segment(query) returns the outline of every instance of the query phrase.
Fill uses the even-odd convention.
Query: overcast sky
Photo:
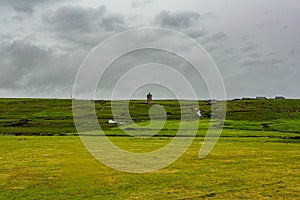
[[[76,73],[87,54],[100,42],[113,35],[129,29],[152,26],[168,28],[183,32],[204,46],[218,67],[223,78],[228,98],[262,96],[271,97],[282,95],[292,98],[300,98],[300,4],[300,0],[270,0],[266,1],[256,0],[162,0],[64,0],[0,0],[0,97],[47,97],[70,98]],[[125,64],[130,66],[130,58],[125,56],[122,65],[122,58],[115,63],[113,69],[117,71]],[[152,58],[158,53],[145,52],[133,55],[144,60],[148,56]],[[204,88],[201,80],[199,80],[199,89]],[[105,78],[109,80],[113,72]],[[202,98],[208,98],[204,94]],[[166,75],[166,79],[170,78]]]

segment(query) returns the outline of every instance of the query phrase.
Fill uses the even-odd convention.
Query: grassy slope
[[[67,133],[76,133],[73,120],[72,111],[72,104],[71,100],[46,99],[0,99],[0,134],[29,135],[63,135]],[[227,102],[227,114],[226,118],[225,129],[249,130],[264,131],[274,131],[300,133],[300,100],[237,100]],[[97,101],[95,105],[97,112],[98,119],[103,129],[112,134],[119,133],[115,125],[107,124],[108,120],[113,118],[111,112],[111,103],[107,101]],[[168,117],[168,123],[161,132],[161,136],[166,131],[171,132],[180,117],[180,111],[177,101],[156,101],[154,102],[165,107]],[[130,113],[134,121],[138,123],[145,123],[149,118],[148,114],[149,106],[142,101],[130,101]],[[199,105],[202,111],[203,116],[202,120],[205,124],[210,116],[210,106],[200,100]],[[186,101],[185,107],[189,108],[189,103]],[[191,119],[195,119],[195,115],[191,113]]]
[[[229,128],[245,130],[253,130],[274,131],[289,132],[300,133],[300,100],[276,100],[246,100],[232,101],[228,102],[227,107],[227,121],[225,124],[225,128]]]
[[[40,135],[68,133],[75,132],[76,130],[74,127],[72,112],[71,101],[69,100],[43,99],[0,99],[0,132],[3,134],[9,134]]]

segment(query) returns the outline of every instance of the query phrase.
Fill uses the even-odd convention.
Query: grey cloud
[[[5,6],[9,6],[16,10],[17,12],[32,13],[35,6],[41,2],[42,1],[36,0],[27,1],[19,0],[2,0],[0,3],[1,4]]]
[[[280,25],[279,21],[270,21],[266,22],[262,22],[257,25],[258,28],[261,29],[266,29],[271,27],[278,26]],[[283,29],[287,28],[287,26],[283,26]]]
[[[120,30],[124,28],[125,23],[125,19],[123,15],[119,14],[109,14],[109,15],[104,17],[102,21],[102,22],[103,28],[104,26],[107,30],[111,31]]]
[[[272,58],[274,59],[270,59],[268,62],[272,65],[282,64],[284,62],[280,59],[276,59]]]
[[[204,47],[207,51],[211,53],[217,50],[219,47],[217,44],[213,43],[209,44],[205,44]]]
[[[211,40],[215,40],[214,41],[223,39],[227,37],[227,35],[226,34],[222,32],[219,32],[211,36]]]
[[[0,3],[0,5],[12,7],[15,11],[23,13],[32,14],[37,6],[44,4],[51,3],[53,4],[55,2],[60,2],[60,0],[24,0],[1,0]]]
[[[275,52],[271,52],[266,55],[268,56],[276,56],[276,53]]]
[[[136,7],[141,7],[146,6],[146,5],[151,3],[153,0],[133,0],[131,6],[135,8]]]
[[[42,50],[31,44],[18,41],[14,41],[12,44],[7,43],[6,46],[2,46],[1,51],[2,59],[0,76],[1,76],[0,82],[1,87],[5,86],[6,87],[14,87],[18,86],[20,80],[30,72],[32,71],[36,65],[40,65],[39,60],[41,61],[45,59],[46,55],[47,55],[46,50]]]
[[[226,49],[222,49],[221,54],[225,56],[231,56],[235,54],[235,52],[233,48],[228,48]]]
[[[226,38],[227,36],[226,34],[222,32],[217,32],[219,33],[213,33],[215,34],[208,35],[203,39],[202,43],[205,45],[210,43],[211,44],[213,43],[214,44],[219,42]]]
[[[207,33],[205,30],[193,29],[189,29],[185,30],[185,33],[189,36],[193,38],[196,38],[205,36]]]
[[[262,65],[263,61],[258,59],[248,59],[244,61],[242,61],[241,66],[253,66]]]
[[[179,12],[180,11],[175,12],[165,11],[166,10],[162,11],[155,17],[155,23],[159,25],[164,27],[181,28],[185,28],[189,27],[195,23],[196,21],[200,19],[200,14],[199,14],[196,12],[187,11],[183,11]]]
[[[211,12],[205,12],[207,13],[203,13],[201,16],[202,19],[217,19],[218,18],[217,15]]]
[[[255,66],[262,67],[276,66],[284,63],[282,59],[282,56],[278,56],[277,53],[273,52],[261,52],[260,48],[254,37],[248,35],[242,37],[244,44],[245,45],[241,48],[241,52],[243,55],[243,59],[240,60],[241,66],[246,66],[246,67],[250,66],[255,67]]]
[[[64,6],[59,8],[52,13],[48,16],[45,16],[44,19],[48,26],[52,27],[53,29],[57,31],[62,32],[87,33],[91,32],[97,27],[102,24],[101,23],[102,19],[105,13],[107,12],[105,7],[103,6],[96,8],[98,9],[91,8],[87,8],[75,6]]]
[[[29,4],[23,3],[19,4],[13,6],[16,11],[28,13],[32,13],[33,11],[33,6]]]
[[[0,55],[0,90],[17,91],[23,94],[23,92],[28,95],[36,95],[36,93],[45,94],[51,91],[54,95],[56,90],[62,92],[71,91],[71,85],[74,79],[75,73],[79,62],[80,56],[75,57],[69,54],[60,52],[53,49],[38,45],[27,40],[16,40],[12,42],[7,41],[1,43]],[[18,94],[14,94],[11,96],[18,96]],[[58,96],[63,94],[56,93]]]
[[[300,49],[292,49],[289,51],[289,55],[300,55]]]
[[[259,45],[255,42],[256,40],[256,38],[250,35],[244,35],[242,38],[243,46],[241,47],[242,59],[240,59],[240,65],[244,67],[254,66],[265,67],[270,61],[270,57],[271,59],[272,55],[267,55],[267,57],[263,57],[265,56],[257,51],[259,50]]]
[[[241,48],[242,51],[245,52],[253,51],[257,49],[258,49],[259,45],[253,42],[246,42],[244,47]]]
[[[280,95],[278,94],[286,95],[291,94],[290,92],[292,91],[294,95],[298,95],[300,93],[297,91],[298,87],[291,83],[297,82],[299,73],[299,70],[297,73],[297,66],[290,66],[274,65],[270,64],[263,67],[254,67],[248,68],[244,75],[240,77],[241,81],[240,82],[244,85],[243,88],[250,93],[255,94],[267,94],[271,96]],[[293,72],[294,76],[290,74]]]
[[[248,35],[245,35],[241,36],[242,43],[243,42],[245,43],[250,42],[256,39],[256,37],[252,35],[246,34]]]
[[[205,48],[208,52],[212,52],[221,49],[223,49],[222,45],[226,40],[227,36],[226,34],[222,32],[217,32],[219,33],[207,34],[200,42]]]
[[[44,29],[54,33],[55,36],[67,41],[77,44],[79,44],[84,47],[90,48],[98,43],[109,34],[122,31],[126,29],[127,27],[125,19],[123,15],[114,13],[111,13],[107,11],[106,7],[102,6],[95,8],[88,8],[76,6],[64,6],[60,7],[56,10],[44,15],[44,20],[45,24]]]
[[[252,59],[251,57],[249,60],[249,58],[245,60],[242,60],[241,65],[242,66],[261,66],[259,67],[273,66],[278,65],[283,63],[284,62],[280,59],[269,57],[265,57],[259,56],[257,57]]]
[[[213,14],[206,14],[200,15],[199,13],[190,11],[176,11],[174,12],[163,10],[156,15],[154,19],[154,24],[162,27],[173,28],[179,30],[183,32],[189,36],[195,39],[202,38],[207,35],[207,31],[200,25],[200,19],[205,18]]]
[[[260,58],[261,56],[261,54],[257,53],[250,53],[248,56],[253,59]]]

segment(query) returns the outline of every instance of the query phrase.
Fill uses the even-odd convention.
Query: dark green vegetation
[[[72,105],[71,100],[41,99],[0,99],[0,134],[27,135],[50,135],[57,134],[72,133],[76,132],[74,125],[72,111]]]
[[[198,154],[209,123],[211,106],[202,101],[198,102],[203,115],[196,137],[191,147],[176,161],[169,166],[156,172],[141,174],[131,174],[117,171],[106,166],[97,161],[89,154],[76,135],[72,113],[72,100],[42,99],[0,99],[0,134],[13,136],[0,136],[0,199],[174,199],[200,199],[205,198],[228,199],[300,199],[300,100],[239,100],[227,102],[227,115],[224,128],[221,137],[212,152],[206,158],[199,160]],[[110,108],[111,103],[107,101],[96,101],[97,119],[107,135],[115,135],[109,139],[121,148],[134,152],[149,152],[160,148],[169,143],[179,127],[180,111],[177,101],[154,101],[166,109],[168,119],[162,130],[154,137],[149,138],[117,137],[125,135],[116,125],[107,123],[112,117]],[[132,119],[142,127],[133,129],[131,124],[122,126],[127,130],[138,133],[144,131],[143,126],[149,123],[149,106],[142,101],[131,101],[129,106]],[[185,124],[197,122],[195,113],[186,113],[189,117]],[[183,105],[188,109],[190,105],[187,100]],[[33,137],[29,135],[44,135]],[[65,135],[60,137],[51,135]]]

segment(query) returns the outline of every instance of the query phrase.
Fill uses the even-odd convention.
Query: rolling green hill
[[[76,131],[73,120],[72,107],[72,101],[69,99],[0,99],[0,134],[25,135],[55,135],[76,134]],[[276,99],[269,99],[267,100],[235,100],[227,101],[227,111],[224,129],[250,130],[257,131],[274,131],[286,133],[300,133],[300,100],[296,100],[288,99],[284,100]],[[178,101],[174,100],[158,100],[153,103],[161,105],[165,108],[167,115],[167,123],[162,131],[169,132],[176,128],[180,119],[180,109]],[[118,130],[116,124],[108,124],[108,120],[113,118],[111,111],[111,101],[96,101],[95,106],[98,120],[102,128],[108,132],[114,134]],[[134,100],[129,102],[129,110],[133,121],[142,125],[147,123],[149,119],[148,113],[150,106],[144,101]],[[202,112],[202,116],[201,121],[205,122],[202,128],[204,129],[207,127],[211,112],[211,105],[207,105],[204,101],[199,101],[199,106]],[[189,115],[191,120],[197,120],[196,114],[192,111]],[[189,101],[185,101],[183,105],[189,108]]]

